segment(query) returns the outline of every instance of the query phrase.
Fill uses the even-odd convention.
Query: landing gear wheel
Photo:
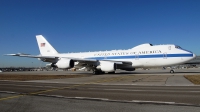
[[[101,71],[101,74],[105,74],[105,72],[103,71]]]
[[[100,70],[93,70],[93,74],[96,75],[101,74],[103,74],[106,73]]]
[[[108,72],[108,74],[115,74],[115,70],[114,72]]]
[[[170,73],[173,74],[174,72],[174,70],[170,70]]]
[[[99,73],[97,70],[93,70],[93,74],[96,75],[100,74]]]

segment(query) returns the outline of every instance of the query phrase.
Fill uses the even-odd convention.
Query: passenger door
[[[163,59],[167,59],[167,53],[164,53],[163,55]]]

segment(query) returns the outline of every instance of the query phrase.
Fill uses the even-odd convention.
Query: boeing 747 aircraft
[[[171,44],[165,45],[154,45],[147,43],[139,45],[130,49],[124,50],[120,50],[102,51],[94,52],[72,53],[58,53],[45,38],[41,35],[36,35],[36,37],[38,45],[40,51],[40,55],[32,55],[19,53],[17,54],[8,54],[6,55],[23,57],[36,58],[44,62],[50,62],[50,66],[52,67],[63,68],[82,68],[84,67],[92,70],[94,74],[101,74],[106,72],[110,73],[114,73],[116,69],[119,69],[129,71],[134,71],[136,67],[137,68],[144,68],[157,67],[170,66],[179,64],[184,63],[193,59],[196,55],[194,54],[190,51],[184,49],[179,46]],[[170,69],[170,73],[174,73],[174,69]]]

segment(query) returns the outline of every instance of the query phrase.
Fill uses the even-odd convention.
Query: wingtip
[[[4,54],[4,56],[17,56],[19,54]]]

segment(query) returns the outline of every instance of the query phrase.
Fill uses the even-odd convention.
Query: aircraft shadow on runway
[[[114,74],[171,74],[169,71],[158,72],[154,72],[150,71],[149,72],[147,71],[145,72],[119,72]],[[187,73],[187,74],[190,73],[200,73],[200,71],[174,71],[176,72],[172,74],[180,74]]]
[[[170,72],[166,70],[161,72],[162,71],[156,71],[158,72],[154,71],[147,70],[149,71],[140,71],[142,72],[134,71],[129,72],[127,71],[123,71],[117,72],[113,74],[107,74],[109,73],[103,74],[98,74],[101,75],[126,75],[131,74],[135,75],[140,74],[148,74],[146,75],[151,74],[156,74],[154,75],[161,74],[171,74]],[[195,74],[193,75],[200,73],[200,71],[176,71],[175,69],[175,73],[174,73],[171,75],[182,74],[184,75],[185,74]],[[73,74],[82,74],[93,75],[93,73],[91,72],[77,72],[79,73],[74,72]]]

